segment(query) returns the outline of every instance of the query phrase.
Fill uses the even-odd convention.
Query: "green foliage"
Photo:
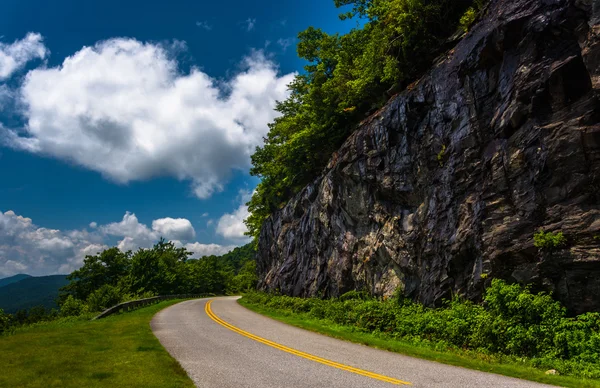
[[[86,300],[90,294],[105,284],[116,286],[123,278],[129,274],[131,263],[131,252],[121,252],[117,247],[113,247],[93,256],[91,255],[86,256],[83,266],[66,277],[71,282],[61,289],[62,293],[61,300],[69,295],[73,295],[76,299]]]
[[[288,87],[291,93],[288,99],[277,104],[276,109],[282,115],[269,125],[270,130],[262,147],[257,147],[253,156],[251,174],[260,177],[261,181],[248,205],[251,214],[246,221],[250,235],[257,237],[265,219],[320,174],[333,153],[366,116],[383,105],[395,91],[400,90],[425,71],[450,35],[454,33],[465,10],[474,4],[472,0],[334,0],[337,7],[352,5],[352,11],[342,15],[341,19],[360,18],[364,22],[362,28],[356,28],[344,35],[330,35],[313,26],[299,33],[297,50],[299,57],[309,62],[303,74],[298,75]]]
[[[85,314],[89,311],[97,312],[122,302],[159,295],[190,294],[219,294],[244,292],[255,288],[257,283],[256,266],[254,259],[256,252],[252,244],[237,248],[222,256],[206,256],[199,259],[187,259],[192,254],[184,248],[178,248],[171,242],[162,239],[150,249],[140,249],[134,253],[130,252],[123,253],[117,248],[111,248],[92,256],[87,256],[82,267],[66,277],[72,282],[61,289],[61,316],[68,316]]]
[[[227,287],[227,292],[231,294],[249,292],[247,291],[255,290],[257,285],[258,279],[256,268],[256,263],[254,260],[250,260],[245,262],[245,263],[240,270],[230,281]]]
[[[469,7],[463,15],[460,20],[459,23],[460,28],[465,32],[468,32],[471,26],[474,22],[476,20],[477,14],[476,10],[472,7]]]
[[[371,299],[370,295],[365,291],[361,291],[351,290],[341,295],[339,298],[340,301],[352,300],[356,299],[361,300],[366,300]]]
[[[0,307],[0,335],[1,335],[9,330],[11,326],[12,317],[10,314],[6,314]]]
[[[348,294],[343,298],[327,300],[315,298],[304,299],[260,293],[248,293],[243,299],[248,303],[288,313],[303,314],[308,318],[321,319],[337,325],[346,325],[362,332],[377,333],[384,336],[417,344],[426,344],[435,349],[465,349],[482,353],[529,360],[535,366],[547,369],[557,369],[561,374],[590,378],[600,378],[600,313],[587,313],[574,318],[567,317],[564,308],[545,293],[534,294],[518,285],[511,285],[494,278],[485,293],[483,306],[457,298],[446,302],[442,308],[427,308],[398,296],[384,301],[363,297],[360,293]]]
[[[82,301],[74,298],[73,295],[68,295],[66,299],[63,302],[60,308],[60,315],[64,317],[71,316],[79,316],[88,312],[89,309],[87,305]]]
[[[541,229],[536,233],[534,235],[534,246],[540,249],[540,250],[551,251],[564,246],[566,243],[566,239],[562,232],[552,233],[554,232],[545,232]]]
[[[442,147],[440,151],[437,155],[437,159],[440,166],[441,167],[442,167],[444,163],[443,164],[443,159],[445,155],[446,149],[446,145],[442,145]]]
[[[185,276],[186,276],[184,264],[191,253],[187,252],[185,248],[176,248],[174,244],[161,239],[151,250],[140,249],[133,256],[131,260],[131,267],[128,276],[130,290],[135,293],[151,292],[157,295],[179,294],[183,292],[186,281]]]
[[[108,284],[104,284],[99,288],[95,290],[88,296],[87,300],[87,304],[90,311],[97,312],[102,311],[108,308],[117,304],[121,303],[123,294],[122,290],[115,286]]]

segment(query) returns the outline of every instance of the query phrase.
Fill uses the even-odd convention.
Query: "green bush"
[[[365,291],[360,291],[352,290],[341,295],[339,298],[340,301],[352,300],[357,299],[362,300],[366,300],[371,299],[371,296]]]
[[[471,7],[467,9],[467,10],[463,15],[460,20],[459,23],[460,28],[465,32],[468,32],[471,26],[474,22],[477,16],[477,12],[476,11],[473,7]]]
[[[486,290],[483,304],[477,304],[457,298],[447,301],[441,308],[429,308],[401,297],[399,293],[393,298],[383,301],[377,300],[358,292],[348,293],[337,299],[297,298],[255,292],[246,294],[245,299],[248,303],[290,314],[302,314],[310,318],[348,326],[359,331],[378,333],[388,337],[438,349],[459,348],[483,353],[528,360],[533,365],[541,368],[558,370],[562,374],[568,374],[588,378],[600,378],[600,313],[588,313],[572,318],[567,317],[565,308],[546,293],[532,294],[529,289],[494,279]]]
[[[60,315],[64,317],[71,316],[79,316],[83,314],[88,312],[88,306],[82,301],[78,299],[75,299],[72,295],[68,295],[66,299],[63,302],[60,307]]]
[[[87,299],[87,305],[90,311],[94,312],[98,311],[102,311],[106,309],[122,302],[122,291],[117,287],[111,285],[105,284],[90,294]]]
[[[3,309],[0,308],[0,335],[4,334],[4,333],[8,332],[12,325],[12,316],[9,314],[4,313]]]
[[[545,232],[541,229],[536,233],[534,235],[534,246],[542,250],[551,251],[558,248],[563,247],[566,243],[566,239],[562,232],[552,233],[554,232]]]

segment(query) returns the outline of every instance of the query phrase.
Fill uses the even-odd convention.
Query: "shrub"
[[[111,285],[106,284],[94,291],[88,296],[87,303],[89,311],[101,311],[120,303],[121,303],[122,299],[122,293],[120,289],[116,287]]]
[[[337,299],[297,298],[254,292],[246,295],[245,300],[249,303],[288,313],[304,314],[309,317],[349,326],[361,331],[371,332],[439,350],[455,347],[505,357],[517,357],[521,360],[529,360],[531,365],[541,368],[558,370],[562,374],[569,374],[587,378],[600,378],[600,313],[588,313],[572,318],[566,317],[566,309],[546,293],[533,294],[529,289],[494,278],[485,293],[483,305],[456,298],[448,301],[440,308],[428,308],[402,297],[400,292],[386,301],[380,301],[359,292],[350,292]]]
[[[476,10],[472,7],[471,7],[466,10],[466,11],[461,18],[459,22],[459,26],[464,32],[468,32],[471,26],[474,22],[476,20],[477,14]]]
[[[566,244],[566,239],[562,232],[552,233],[554,232],[545,232],[541,229],[536,233],[534,235],[534,246],[541,250],[550,251],[562,247]]]
[[[340,296],[339,299],[341,301],[352,300],[356,299],[361,300],[366,300],[371,299],[370,295],[365,291],[359,291],[353,290],[345,293]]]
[[[64,317],[71,316],[78,316],[88,312],[88,306],[82,301],[78,299],[75,299],[72,295],[68,295],[60,307],[60,315]]]
[[[0,335],[4,333],[8,332],[12,325],[12,316],[9,314],[4,313],[3,309],[0,308]]]

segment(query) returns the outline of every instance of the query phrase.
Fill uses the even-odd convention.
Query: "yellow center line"
[[[300,351],[285,346],[247,332],[232,325],[223,320],[213,313],[211,307],[212,299],[205,304],[205,313],[214,321],[234,332],[256,341],[283,351],[323,364],[357,374],[375,379],[397,385],[411,385],[411,383],[390,377],[345,365]]]

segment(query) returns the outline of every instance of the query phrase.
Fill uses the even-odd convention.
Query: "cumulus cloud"
[[[139,221],[135,214],[127,212],[121,221],[108,224],[100,227],[101,231],[105,234],[124,238],[118,242],[118,246],[122,251],[133,250],[140,248],[149,248],[161,237],[169,240],[186,242],[195,238],[195,230],[189,220],[180,218],[176,219],[170,218],[165,218],[154,220],[151,229],[147,226]]]
[[[64,233],[58,230],[38,227],[30,219],[16,214],[9,210],[4,213],[0,212],[0,276],[4,277],[23,272],[34,275],[38,275],[54,273],[68,273],[82,265],[85,255],[92,251],[105,249],[101,236],[96,236],[80,231]]]
[[[20,105],[24,106],[25,127],[18,130],[0,129],[0,137],[11,147],[68,161],[97,172],[118,183],[168,176],[190,181],[192,191],[198,198],[207,198],[223,189],[233,170],[246,170],[249,166],[250,156],[268,131],[268,125],[276,116],[274,109],[276,101],[286,99],[289,93],[287,86],[293,79],[294,74],[280,75],[277,66],[258,50],[243,60],[242,70],[228,81],[217,81],[195,67],[187,74],[181,73],[171,48],[158,44],[143,43],[133,39],[110,39],[82,49],[66,59],[57,67],[36,69],[29,72],[18,92]]]
[[[248,206],[246,204],[249,200],[251,196],[251,193],[242,191],[239,196],[242,204],[232,213],[226,213],[219,219],[216,230],[218,234],[226,238],[239,241],[244,240],[249,240],[250,238],[245,235],[247,228],[243,221],[249,216]]]
[[[101,226],[100,229],[104,234],[124,238],[118,242],[118,248],[122,251],[126,251],[130,250],[134,251],[140,248],[149,248],[160,237],[157,233],[141,223],[139,221],[135,214],[128,212],[127,211],[123,218],[120,222],[116,222]]]
[[[18,71],[26,65],[26,63],[34,59],[45,59],[49,52],[43,43],[43,39],[41,35],[37,33],[28,33],[23,39],[17,40],[11,44],[8,44],[0,42],[0,80],[6,79],[12,76],[14,72]]]
[[[234,249],[237,245],[227,245],[227,246],[215,244],[202,244],[195,242],[197,243],[189,243],[184,246],[188,251],[193,252],[192,258],[199,258],[204,256],[217,255],[222,255]]]
[[[165,218],[161,219],[155,220],[152,223],[152,229],[159,234],[164,237],[171,240],[183,240],[188,241],[194,239],[196,235],[193,226],[189,220],[180,218],[176,219],[170,218]]]
[[[31,219],[16,214],[10,210],[0,214],[0,278],[18,273],[27,273],[33,275],[44,275],[58,273],[69,273],[81,266],[86,255],[94,255],[108,248],[110,238],[118,237],[117,247],[123,251],[135,251],[141,248],[151,248],[161,236],[172,241],[179,247],[184,247],[193,253],[192,257],[197,258],[207,255],[221,255],[231,250],[240,244],[221,245],[217,244],[204,244],[192,241],[195,237],[195,231],[190,221],[186,219],[162,218],[153,221],[151,228],[139,221],[135,214],[126,212],[121,221],[100,225],[96,224],[90,231],[85,229],[65,231],[40,227],[34,224]]]

